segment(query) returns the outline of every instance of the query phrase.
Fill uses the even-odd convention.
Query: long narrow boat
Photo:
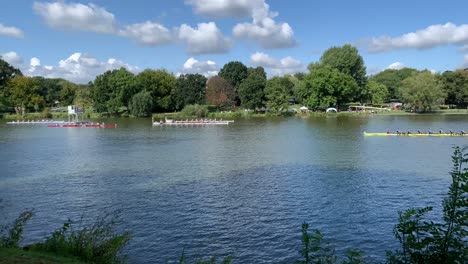
[[[48,124],[47,127],[52,128],[116,128],[117,126],[117,124],[104,124],[90,123],[92,124],[86,123],[66,123],[64,124]]]
[[[227,125],[230,123],[234,122],[234,120],[212,120],[208,119],[194,120],[179,120],[165,119],[165,122],[162,121],[158,122],[153,122],[152,125],[155,126],[201,126],[220,125]]]
[[[380,132],[376,133],[372,133],[364,132],[364,136],[398,136],[417,137],[461,137],[468,136],[468,134],[456,133],[407,133],[385,133]]]
[[[60,120],[18,120],[16,121],[10,121],[6,122],[6,124],[19,125],[27,125],[44,124],[62,124],[66,123],[66,121]]]

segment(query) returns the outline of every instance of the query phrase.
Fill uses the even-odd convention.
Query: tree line
[[[276,76],[268,79],[263,67],[248,67],[239,61],[231,61],[224,65],[217,75],[209,78],[199,74],[184,74],[176,76],[163,69],[159,70],[147,69],[135,75],[124,68],[104,72],[96,77],[94,81],[80,85],[66,80],[25,76],[18,70],[0,58],[0,112],[13,112],[23,114],[28,111],[40,111],[58,106],[74,104],[89,111],[94,111],[101,114],[147,116],[155,112],[169,112],[182,110],[185,106],[194,104],[211,105],[220,110],[234,109],[239,107],[252,110],[269,110],[275,112],[287,111],[290,103],[301,104],[315,110],[323,110],[329,107],[345,108],[347,104],[354,102],[380,105],[393,101],[404,102],[407,108],[417,112],[425,112],[435,110],[442,104],[463,108],[468,107],[468,70],[447,71],[442,74],[408,68],[398,70],[388,69],[368,77],[363,59],[356,47],[347,44],[340,47],[332,47],[325,51],[318,62],[312,63],[308,66],[308,72],[291,75]]]

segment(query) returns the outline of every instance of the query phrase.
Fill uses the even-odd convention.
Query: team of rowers
[[[444,131],[440,129],[438,132],[434,132],[430,129],[426,132],[419,129],[414,133],[408,130],[409,131],[399,131],[397,128],[396,133],[397,135],[410,134],[448,134],[452,135],[457,134],[465,135],[467,133],[463,130],[461,130],[457,133],[455,132],[451,129],[448,131]],[[393,133],[388,130],[387,130],[386,134],[391,134]]]

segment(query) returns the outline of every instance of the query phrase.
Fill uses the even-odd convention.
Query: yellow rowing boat
[[[468,136],[468,134],[454,133],[418,133],[391,133],[372,133],[364,132],[364,136],[401,136],[420,137],[429,137],[427,136],[434,137],[455,137]]]

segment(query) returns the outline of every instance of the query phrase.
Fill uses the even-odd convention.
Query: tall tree
[[[121,108],[126,108],[130,100],[137,91],[137,87],[135,83],[135,79],[133,74],[124,68],[119,68],[121,69],[106,72],[96,77],[96,78],[92,87],[92,96],[95,102],[95,107],[98,112],[108,112],[113,114],[118,113]]]
[[[206,99],[207,103],[214,105],[220,108],[229,108],[233,107],[235,103],[234,99],[235,95],[234,87],[226,80],[223,78],[218,76],[214,76],[209,79],[207,83],[206,94]]]
[[[0,57],[0,92],[2,92],[2,90],[5,86],[8,81],[16,76],[22,76],[22,74],[20,70],[12,66],[7,62]]]
[[[248,75],[248,68],[242,63],[238,61],[233,61],[224,65],[222,69],[219,71],[218,75],[223,78],[227,80],[234,88],[235,92],[235,101],[236,105],[241,105],[241,101],[238,93],[238,89],[240,84]]]
[[[442,86],[447,95],[446,104],[456,105],[464,108],[468,105],[468,71],[464,70],[459,70],[455,71],[447,71],[442,74],[441,77]]]
[[[205,94],[207,78],[200,74],[187,74],[185,75],[181,75],[177,78],[177,82],[176,87],[174,91],[174,104],[176,109],[179,110],[190,104],[203,104],[205,100]]]
[[[276,112],[281,112],[287,110],[288,104],[289,98],[290,100],[288,89],[284,84],[284,78],[278,77],[274,77],[266,82],[265,92],[265,96],[267,99],[267,106],[272,110]]]
[[[332,106],[340,107],[344,103],[352,101],[357,89],[359,88],[354,79],[349,75],[342,73],[335,69],[317,67],[313,69],[310,73],[305,76],[304,83],[299,87],[298,94],[300,96],[302,103],[314,108],[325,109]]]
[[[131,114],[137,117],[145,117],[150,115],[152,110],[153,98],[152,99],[151,94],[149,91],[145,91],[143,90],[133,96],[129,106]]]
[[[17,114],[22,114],[23,116],[28,108],[34,108],[37,110],[44,105],[44,98],[40,94],[40,88],[38,80],[30,77],[20,76],[16,76],[8,82],[5,91],[6,94],[14,107]]]
[[[320,64],[325,67],[327,67],[338,70],[340,72],[351,76],[355,81],[358,86],[363,90],[366,88],[367,79],[366,74],[366,68],[363,59],[359,53],[356,47],[346,44],[341,47],[333,47],[324,52],[320,60]]]
[[[442,88],[435,75],[428,71],[424,71],[409,77],[402,81],[401,93],[402,99],[405,104],[410,107],[415,111],[422,112],[426,112],[431,110],[438,109],[439,105],[443,103],[446,96]]]
[[[153,99],[153,111],[160,112],[168,111],[173,110],[172,101],[172,95],[177,83],[176,77],[170,73],[164,70],[155,70],[147,69],[140,73],[136,76],[136,80],[139,90],[145,90],[150,92]]]
[[[74,102],[76,94],[78,89],[78,85],[75,84],[64,80],[61,84],[62,88],[60,92],[60,101],[62,105],[72,105]]]
[[[245,78],[247,78],[248,70],[248,68],[242,63],[238,61],[231,61],[223,66],[223,68],[219,71],[218,75],[226,80],[236,89]]]
[[[266,81],[266,75],[264,71],[251,71],[248,77],[241,82],[238,89],[238,93],[242,103],[242,106],[248,109],[254,109],[259,108],[263,106],[264,96],[264,92]]]

